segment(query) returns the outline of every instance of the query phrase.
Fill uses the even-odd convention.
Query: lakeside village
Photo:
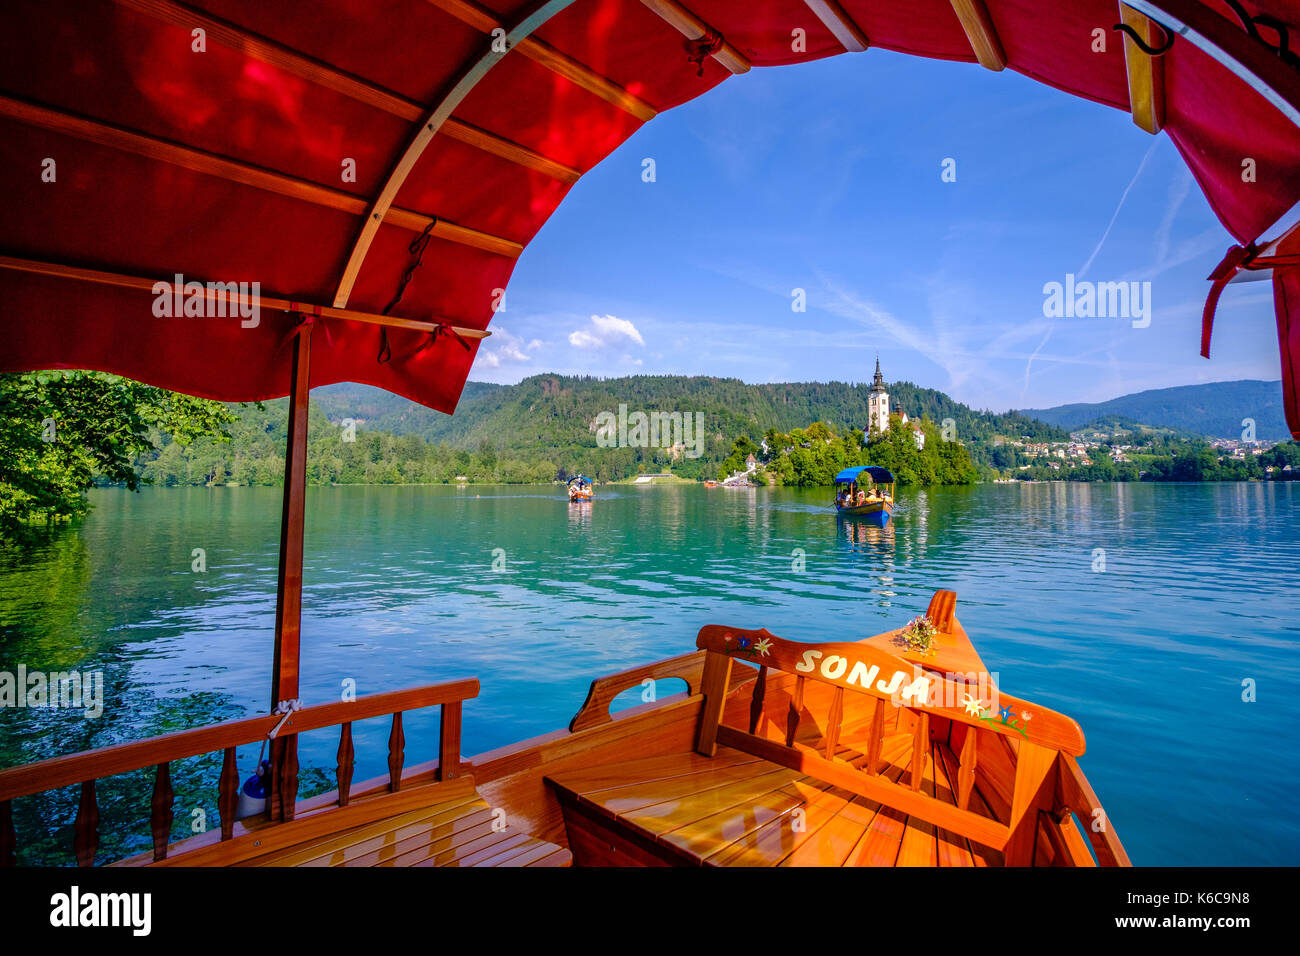
[[[1076,473],[1082,478],[1085,469],[1114,470],[1118,481],[1124,465],[1136,469],[1137,480],[1153,477],[1153,471],[1138,466],[1151,463],[1160,456],[1160,442],[1131,443],[1127,440],[1086,430],[1073,432],[1068,442],[1035,442],[1024,438],[1016,440],[996,439],[991,442],[992,449],[1011,449],[1022,462],[1013,466],[1015,471],[1032,475],[998,478],[993,480],[1005,483],[1021,480],[1050,480],[1070,477]],[[1262,464],[1260,460],[1269,452],[1283,443],[1261,440],[1207,439],[1206,443],[1212,451],[1211,455],[1201,455],[1197,465],[1212,465],[1221,470],[1238,465],[1243,473],[1237,479],[1290,480],[1300,477],[1300,464],[1284,460],[1279,464]],[[1004,461],[1009,457],[995,452],[994,459]],[[1054,472],[1053,476],[1042,475],[1044,470]]]

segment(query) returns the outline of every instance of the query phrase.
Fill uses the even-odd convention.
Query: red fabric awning
[[[518,256],[580,177],[651,118],[722,83],[738,58],[760,68],[844,53],[847,40],[816,12],[840,9],[873,47],[974,63],[972,40],[950,0],[806,2],[802,0],[486,0],[325,0],[307,5],[245,0],[8,0],[0,14],[7,54],[0,61],[0,171],[8,191],[0,209],[1,370],[92,367],[223,401],[283,397],[290,387],[287,336],[298,320],[283,308],[263,310],[256,328],[238,318],[158,317],[152,291],[15,268],[30,262],[76,267],[154,281],[259,282],[262,296],[376,315],[391,303],[414,259],[410,244],[436,216],[424,257],[391,315],[483,330]],[[1165,127],[1227,230],[1242,244],[1257,239],[1300,200],[1300,130],[1248,84],[1184,37],[1162,56]],[[986,20],[1009,68],[1073,94],[1127,111],[1129,88],[1115,0],[1045,4],[1031,0],[985,0]],[[325,317],[313,339],[311,384],[348,380],[374,384],[446,412],[454,409],[478,346],[474,340]],[[1300,279],[1278,270],[1278,318],[1291,426],[1300,433],[1294,368],[1300,367]],[[1300,25],[1300,4],[1243,1],[1247,14]],[[1166,0],[1214,14],[1218,27],[1246,35],[1228,3]],[[493,29],[514,30],[531,33],[503,54],[492,52]],[[696,65],[687,46],[694,23],[714,54]],[[1250,42],[1271,55],[1279,34],[1263,24]],[[1300,73],[1289,69],[1287,93],[1300,103]],[[383,216],[371,243],[364,227],[377,207]],[[1106,31],[1106,52],[1093,52],[1095,29]],[[1242,180],[1245,157],[1254,160],[1256,182]],[[418,138],[432,120],[436,130],[425,146]],[[390,357],[378,360],[386,333]]]

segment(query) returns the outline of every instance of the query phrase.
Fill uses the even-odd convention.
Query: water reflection
[[[880,599],[875,603],[882,608],[890,608],[897,593],[895,586],[895,554],[896,540],[895,523],[891,520],[882,528],[868,522],[838,515],[836,519],[842,539],[848,543],[848,550],[860,567],[860,573],[872,576],[878,584],[873,593]]]
[[[887,555],[892,558],[895,545],[895,526],[892,520],[883,527],[879,527],[867,522],[837,515],[836,519],[845,540],[849,542],[851,550],[869,554]]]
[[[589,501],[583,502],[570,502],[568,506],[568,525],[570,529],[585,530],[591,528],[593,503]]]

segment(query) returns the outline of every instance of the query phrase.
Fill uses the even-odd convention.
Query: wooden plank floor
[[[503,823],[476,791],[467,795],[389,817],[378,821],[281,849],[240,863],[246,866],[569,866],[572,858],[568,849],[541,840]]]
[[[643,759],[548,777],[552,785],[617,828],[625,828],[709,866],[981,866],[1001,863],[1001,855],[924,821],[795,771],[724,746],[713,759],[690,753]],[[921,785],[925,793],[955,804],[949,773],[957,763],[945,743],[934,742],[927,757]],[[886,737],[882,749],[886,779],[909,782],[912,734],[900,733]],[[860,765],[865,759],[857,752],[842,747],[838,755]]]

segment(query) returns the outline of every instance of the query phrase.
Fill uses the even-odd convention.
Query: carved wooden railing
[[[1096,861],[1103,866],[1132,866],[1131,862],[1099,801],[1074,757],[1067,754],[1061,754],[1054,806],[1049,819],[1045,821],[1045,829],[1057,854],[1070,859],[1077,865],[1092,866],[1095,862],[1082,841],[1069,816],[1076,817],[1096,856]]]
[[[641,685],[647,680],[655,681],[663,679],[680,678],[687,684],[687,695],[699,694],[705,655],[701,650],[598,678],[592,682],[586,700],[569,724],[569,731],[575,732],[613,721],[609,708],[611,702],[623,691]]]
[[[232,839],[240,782],[236,767],[236,747],[263,741],[284,720],[273,741],[270,787],[267,794],[266,818],[288,822],[294,818],[298,789],[297,747],[293,738],[299,733],[335,726],[341,727],[336,770],[338,806],[349,805],[354,759],[351,726],[354,721],[392,715],[389,743],[389,790],[400,791],[406,749],[401,717],[404,711],[441,706],[438,779],[451,781],[461,773],[460,738],[462,701],[478,696],[479,681],[468,679],[377,694],[346,701],[301,708],[287,716],[276,714],[233,721],[51,759],[0,771],[0,866],[14,866],[17,843],[12,810],[12,800],[80,783],[81,795],[74,831],[74,850],[79,866],[92,866],[99,842],[96,780],[152,766],[156,767],[150,817],[155,861],[166,859],[173,816],[173,797],[169,765],[177,760],[224,751],[218,802],[222,842]]]
[[[711,625],[700,630],[696,646],[707,652],[701,684],[705,699],[696,750],[712,757],[719,742],[815,777],[1003,852],[1009,865],[1032,864],[1040,813],[1057,811],[1058,759],[1084,753],[1084,736],[1074,720],[1040,706],[999,693],[997,713],[978,696],[981,688],[955,682],[870,645],[847,643],[806,644],[782,640],[764,630],[744,630]],[[969,809],[981,750],[991,759],[1004,756],[991,750],[1010,751],[995,735],[1015,740],[1015,770],[1008,820],[996,819]],[[920,791],[933,717],[950,721],[959,755],[952,779],[955,804]],[[909,787],[881,775],[885,716],[890,704],[911,714],[913,737]],[[852,762],[837,755],[846,691],[876,697],[864,761]],[[770,669],[795,677],[783,741],[757,735]],[[746,730],[721,724],[734,658],[758,665]],[[808,679],[834,687],[819,748],[797,740]],[[1020,719],[1028,711],[1032,720]]]

